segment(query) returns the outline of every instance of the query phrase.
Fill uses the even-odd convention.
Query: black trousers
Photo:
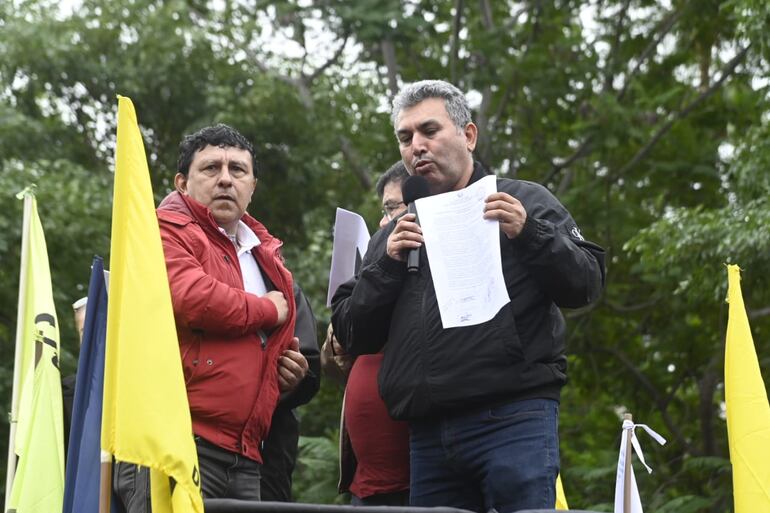
[[[263,444],[262,452],[263,462],[261,470],[261,497],[262,501],[283,502],[292,502],[292,475],[295,468],[298,452],[299,428],[299,422],[293,409],[278,406],[273,415],[270,430]]]
[[[152,513],[150,494],[150,482],[149,469],[138,465],[116,461],[113,470],[113,489],[125,513]]]
[[[196,440],[203,498],[225,498],[256,501],[261,500],[260,487],[261,464],[241,455],[223,449],[197,436]],[[126,513],[151,513],[150,482],[149,469],[138,465],[117,461],[113,473],[113,488]]]
[[[203,498],[225,498],[256,501],[261,500],[260,486],[261,466],[258,462],[221,448],[201,438],[195,436],[200,470]]]

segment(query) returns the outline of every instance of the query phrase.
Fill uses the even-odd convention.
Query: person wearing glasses
[[[382,212],[383,216],[379,223],[379,227],[384,228],[391,221],[407,210],[403,201],[401,188],[404,180],[409,176],[405,167],[403,161],[399,160],[390,167],[378,180],[375,187],[382,204]]]
[[[322,351],[322,366],[328,377],[346,384],[340,434],[340,478],[338,489],[340,493],[348,492],[352,495],[351,504],[355,506],[403,506],[408,504],[409,494],[409,436],[407,423],[391,419],[379,394],[377,380],[383,354],[363,355],[353,359],[345,353],[334,337],[333,329],[330,324]],[[381,200],[383,216],[379,223],[381,229],[399,217],[406,210],[401,191],[402,182],[408,175],[402,161],[398,161],[381,176],[376,185],[376,191]]]

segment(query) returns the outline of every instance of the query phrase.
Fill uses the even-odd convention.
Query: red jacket
[[[238,258],[234,245],[219,229],[208,208],[187,196],[172,191],[161,203],[157,210],[167,268],[194,433],[220,447],[261,462],[260,446],[269,429],[271,417],[279,398],[277,374],[277,359],[293,337],[296,317],[291,274],[284,265],[280,250],[282,242],[271,235],[263,225],[246,213],[242,219],[260,239],[261,244],[252,250],[269,287],[268,281],[285,296],[290,310],[286,322],[272,331],[277,321],[277,309],[271,301],[245,292]],[[264,347],[257,330],[270,333]]]

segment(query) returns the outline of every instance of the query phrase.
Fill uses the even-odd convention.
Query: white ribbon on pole
[[[656,441],[661,445],[665,445],[666,441],[664,438],[645,424],[635,424],[631,421],[625,419],[622,426],[623,432],[621,440],[616,480],[614,513],[643,513],[641,502],[632,466],[629,466],[631,475],[630,484],[631,488],[630,492],[631,498],[631,512],[623,512],[623,506],[625,474],[625,461],[628,435],[626,431],[631,430],[631,441],[633,449],[637,454],[640,460],[650,474],[653,470],[646,464],[642,450],[634,431],[636,427],[642,428]]]

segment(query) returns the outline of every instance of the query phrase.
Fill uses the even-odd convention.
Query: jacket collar
[[[221,232],[209,208],[190,197],[182,194],[177,191],[173,191],[165,197],[159,205],[158,210],[164,210],[176,212],[191,218],[195,222],[207,229],[215,232],[222,237],[227,238],[227,236]],[[279,246],[283,243],[278,239],[272,236],[267,230],[265,226],[247,213],[245,213],[241,219],[254,233],[262,244],[269,248],[275,244]]]
[[[489,174],[488,172],[479,161],[474,161],[474,166],[472,174],[468,183],[466,187],[474,183]]]

